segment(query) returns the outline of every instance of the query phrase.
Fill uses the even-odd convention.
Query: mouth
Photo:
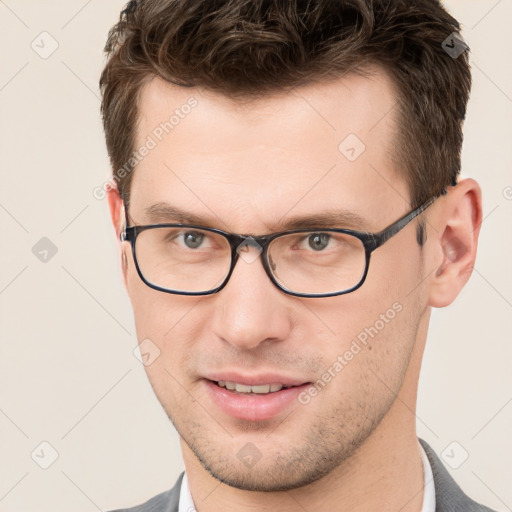
[[[222,413],[234,418],[249,421],[262,421],[271,419],[283,414],[293,407],[299,407],[298,395],[312,384],[311,383],[292,379],[281,378],[277,376],[256,378],[247,378],[240,376],[222,379],[213,377],[203,379],[212,402]]]
[[[262,395],[281,391],[282,389],[286,389],[298,386],[288,386],[283,384],[277,383],[268,384],[252,385],[248,385],[234,382],[230,381],[224,381],[221,380],[217,381],[212,381],[220,387],[232,391],[239,393],[252,394],[258,394]]]

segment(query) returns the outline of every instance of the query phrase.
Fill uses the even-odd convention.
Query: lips
[[[259,421],[268,420],[283,414],[296,404],[299,393],[312,383],[297,379],[275,374],[268,374],[256,376],[248,376],[232,373],[224,373],[217,375],[211,375],[203,380],[213,404],[223,413],[233,418],[251,421]]]

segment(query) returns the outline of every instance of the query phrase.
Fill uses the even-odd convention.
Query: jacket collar
[[[434,480],[436,497],[436,512],[492,512],[490,509],[479,504],[470,499],[460,488],[448,472],[439,458],[431,447],[424,441],[424,440],[418,439],[424,449],[431,466]]]

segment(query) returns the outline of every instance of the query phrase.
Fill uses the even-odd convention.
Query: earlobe
[[[429,300],[430,305],[438,308],[447,306],[453,302],[468,280],[472,272],[476,256],[478,238],[482,215],[480,186],[473,179],[465,179],[452,188],[444,200],[443,206],[436,223],[437,236],[432,241],[438,245],[437,254],[441,254],[431,281]]]

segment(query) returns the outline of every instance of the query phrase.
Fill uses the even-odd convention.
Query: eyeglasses
[[[195,225],[175,224],[136,225],[125,228],[120,240],[130,242],[137,272],[143,282],[153,289],[168,293],[184,295],[207,295],[219,292],[227,283],[240,257],[250,263],[261,254],[263,267],[270,280],[282,291],[293,296],[315,298],[343,295],[357,289],[366,281],[371,253],[394,236],[436,200],[435,196],[378,233],[371,233],[342,229],[299,229],[254,237],[224,232],[218,229]],[[250,256],[250,246],[258,251],[256,256]]]

